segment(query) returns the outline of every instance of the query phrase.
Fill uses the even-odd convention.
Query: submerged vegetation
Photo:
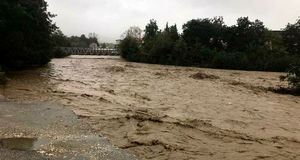
[[[290,70],[289,70],[287,75],[286,76],[282,76],[280,77],[282,81],[288,80],[287,81],[289,82],[290,88],[293,91],[298,92],[296,93],[300,94],[300,66],[291,66]]]

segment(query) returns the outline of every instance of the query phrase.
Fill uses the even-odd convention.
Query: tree
[[[135,38],[128,36],[126,37],[121,41],[120,46],[121,56],[125,59],[132,61],[140,61],[138,60],[142,57],[140,57],[140,50],[138,42]]]
[[[142,37],[142,31],[139,27],[135,26],[131,26],[133,27],[130,27],[127,31],[123,33],[121,37],[124,38],[127,36],[130,36],[134,38],[139,39]]]
[[[94,33],[89,33],[88,37],[91,38],[97,38],[99,36],[97,34],[93,32]]]
[[[144,40],[146,41],[154,39],[158,32],[158,28],[157,24],[155,20],[151,19],[149,24],[146,25],[145,30]]]
[[[53,55],[54,58],[62,58],[68,56],[69,56],[69,54],[64,52],[61,47],[70,47],[71,45],[68,39],[68,37],[63,34],[61,30],[58,29],[52,33],[51,38],[54,46]]]
[[[176,23],[175,25],[169,27],[169,32],[171,40],[175,41],[174,42],[178,40],[180,36],[179,35]]]
[[[224,24],[222,17],[216,17],[212,19],[196,19],[189,21],[183,25],[183,34],[179,36],[176,25],[171,26],[167,23],[165,28],[161,30],[158,29],[156,21],[152,20],[146,25],[145,34],[142,43],[129,34],[121,43],[121,52],[123,57],[130,61],[135,61],[151,63],[183,65],[190,66],[209,67],[227,69],[259,70],[262,71],[284,71],[288,68],[289,64],[299,64],[300,58],[298,57],[286,54],[285,47],[283,47],[282,38],[279,32],[273,32],[268,30],[260,20],[251,21],[246,17],[239,18],[236,25],[229,27]],[[293,44],[298,43],[296,40]]]
[[[175,65],[189,65],[190,62],[187,62],[190,60],[189,53],[191,52],[188,52],[188,47],[185,41],[181,38],[177,40],[175,44],[173,54],[171,55],[173,55],[172,59],[173,59]]]
[[[267,41],[267,30],[262,22],[258,20],[256,20],[253,22],[250,21],[248,17],[242,17],[237,20],[237,25],[230,27],[227,31],[227,33],[229,33],[225,39],[225,40],[228,44],[228,50],[233,51],[253,52],[253,49],[259,48],[264,46]]]
[[[72,36],[68,38],[69,44],[70,42],[71,47],[78,47],[87,48],[91,45],[90,44],[96,43],[98,47],[99,45],[99,41],[98,43],[97,35],[94,33],[90,33],[88,39],[83,33],[80,37],[76,36]]]
[[[174,49],[175,43],[178,40],[179,36],[176,25],[174,25],[169,27],[168,23],[167,23],[165,28],[163,31],[157,32],[154,36],[150,38],[146,38],[146,39],[143,46],[142,47],[143,51],[147,53],[148,57],[148,61],[152,63],[169,64],[174,64],[174,60],[173,62],[174,57],[172,53]],[[151,24],[147,25],[150,26],[150,25]],[[155,28],[157,27],[152,27]]]
[[[222,17],[216,17],[212,19],[205,18],[207,19],[194,19],[190,21],[183,25],[183,38],[187,43],[190,47],[194,46],[195,44],[200,43],[205,46],[208,47],[217,48],[221,48],[222,46],[222,33],[223,29],[225,26]]]
[[[101,48],[107,48],[107,47],[106,43],[102,43],[101,46]]]
[[[172,40],[170,36],[170,33],[166,32],[161,32],[163,33],[158,33],[156,37],[152,47],[149,51],[149,54],[151,63],[170,64],[172,64],[171,59],[175,41]]]
[[[282,33],[283,41],[284,44],[288,52],[293,55],[297,55],[300,56],[300,19],[294,24],[288,24],[285,29],[284,29]]]
[[[89,45],[93,43],[96,43],[99,47],[98,37],[99,36],[95,33],[89,33],[88,43]]]
[[[51,34],[56,28],[51,19],[54,15],[47,11],[47,3],[43,0],[1,0],[0,3],[0,58],[0,64],[7,68],[17,68],[28,65],[41,65],[45,64],[50,61],[52,56],[53,44],[51,38]]]
[[[166,23],[166,28],[165,26],[164,32],[170,32],[170,29],[168,23]]]
[[[63,34],[61,30],[58,29],[52,33],[51,37],[55,47],[70,47],[71,45],[68,39],[68,37]]]

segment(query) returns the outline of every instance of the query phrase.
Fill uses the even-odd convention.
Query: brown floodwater
[[[1,147],[13,150],[29,151],[36,150],[40,149],[42,145],[46,144],[48,141],[47,139],[29,138],[3,138],[5,139],[0,139],[0,145]]]
[[[117,57],[72,56],[64,59],[54,59],[45,67],[9,73],[10,82],[0,92],[7,98],[22,101],[41,101],[50,103],[59,104],[74,111],[77,116],[87,122],[96,133],[100,133],[108,137],[113,144],[134,154],[143,159],[254,159],[300,159],[300,98],[295,96],[278,94],[267,91],[268,88],[288,85],[279,81],[279,76],[284,73],[223,70],[143,64],[127,62]]]

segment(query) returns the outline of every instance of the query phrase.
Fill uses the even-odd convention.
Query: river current
[[[143,159],[246,159],[299,159],[300,141],[300,118],[299,97],[288,95],[280,95],[266,91],[264,88],[282,85],[278,77],[283,73],[257,72],[205,69],[186,67],[167,66],[127,62],[118,57],[84,56],[72,56],[62,59],[54,59],[46,66],[39,68],[30,68],[22,71],[10,72],[8,76],[10,80],[7,86],[0,89],[0,93],[9,99],[26,102],[39,101],[61,105],[75,112],[78,117],[88,123],[92,128],[94,132],[108,137],[113,144],[134,154]]]

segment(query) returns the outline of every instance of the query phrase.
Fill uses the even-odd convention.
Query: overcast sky
[[[270,29],[278,30],[279,29],[284,28],[287,23],[293,23],[300,17],[300,0],[46,0],[49,5],[49,11],[58,15],[54,20],[55,22],[66,35],[79,35],[94,32],[98,34],[100,42],[115,42],[116,39],[119,39],[122,33],[131,26],[139,26],[142,30],[151,18],[157,20],[159,27],[163,28],[168,21],[170,25],[176,23],[180,31],[183,24],[192,19],[199,18],[211,18],[217,16],[223,16],[224,20],[227,25],[232,25],[236,23],[237,18],[244,16],[248,16],[252,20],[259,19]]]

